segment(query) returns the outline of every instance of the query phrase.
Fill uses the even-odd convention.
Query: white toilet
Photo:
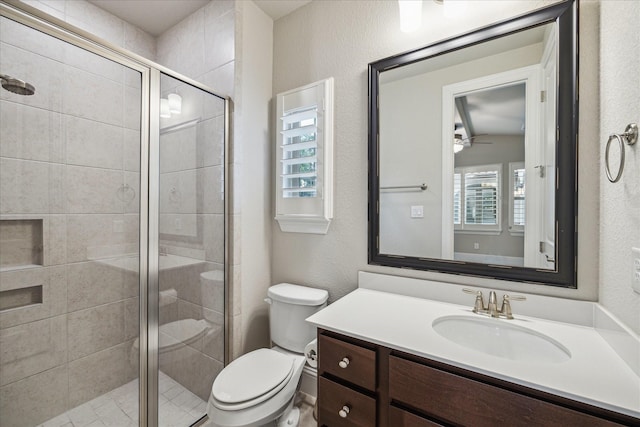
[[[255,427],[260,426],[297,427],[299,419],[299,410],[293,406],[294,400],[306,359],[303,353],[305,346],[315,338],[316,332],[315,327],[306,323],[305,319],[326,305],[328,293],[322,290],[284,283],[269,287],[267,301],[270,305],[269,318],[271,339],[274,345],[271,349],[262,348],[243,355],[224,368],[214,381],[207,408],[207,412],[210,422],[217,427]]]

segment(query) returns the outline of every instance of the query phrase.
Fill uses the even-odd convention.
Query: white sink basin
[[[432,324],[433,329],[441,336],[464,347],[490,355],[516,361],[540,363],[559,363],[571,359],[571,353],[567,348],[552,338],[536,331],[513,324],[508,320],[466,316],[443,316],[434,320]]]

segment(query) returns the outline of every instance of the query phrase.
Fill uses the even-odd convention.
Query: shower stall
[[[212,382],[228,358],[227,245],[229,100],[212,92],[207,87],[29,8],[0,3],[0,276],[0,426],[190,426],[204,416]]]

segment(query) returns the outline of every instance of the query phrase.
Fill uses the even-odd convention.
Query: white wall
[[[627,325],[640,335],[640,294],[633,292],[630,286],[633,266],[631,247],[640,248],[640,142],[626,148],[626,163],[623,176],[618,183],[612,184],[606,178],[602,162],[600,173],[601,206],[600,237],[601,254],[600,261],[600,302]],[[623,1],[602,1],[600,22],[607,22],[600,29],[600,107],[601,111],[600,142],[601,154],[609,134],[622,132],[628,123],[640,123],[640,35],[637,24],[640,19],[640,2],[633,0]],[[615,170],[617,158],[612,148],[612,166]]]
[[[326,236],[282,233],[273,222],[273,283],[287,281],[328,289],[333,301],[357,287],[357,271],[361,270],[487,286],[499,289],[519,290],[526,285],[528,292],[591,300],[598,299],[598,264],[592,261],[598,258],[598,193],[599,171],[598,110],[597,51],[592,48],[597,45],[597,2],[581,1],[580,97],[584,101],[580,103],[579,232],[579,288],[575,290],[536,285],[529,285],[450,275],[371,266],[367,265],[367,64],[390,55],[416,48],[552,3],[548,1],[518,1],[468,2],[468,10],[453,21],[443,17],[441,7],[432,2],[424,2],[426,20],[421,31],[404,35],[399,31],[397,5],[396,1],[343,1],[337,2],[315,1],[276,21],[274,29],[274,95],[279,92],[330,76],[335,78],[336,131],[335,150],[335,176],[336,182],[334,219]]]
[[[269,344],[268,306],[264,301],[268,288],[271,284],[271,210],[273,181],[270,174],[272,161],[269,131],[269,105],[272,89],[272,67],[273,21],[251,1],[238,1],[236,5],[236,33],[237,77],[234,120],[234,222],[239,221],[234,227],[235,260],[239,257],[240,271],[234,273],[234,342],[233,353],[234,357]]]

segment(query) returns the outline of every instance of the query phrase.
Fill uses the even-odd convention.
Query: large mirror
[[[369,263],[569,287],[576,287],[576,246],[577,76],[577,10],[574,1],[566,1],[532,13],[414,51],[398,55],[369,64],[369,162]]]

